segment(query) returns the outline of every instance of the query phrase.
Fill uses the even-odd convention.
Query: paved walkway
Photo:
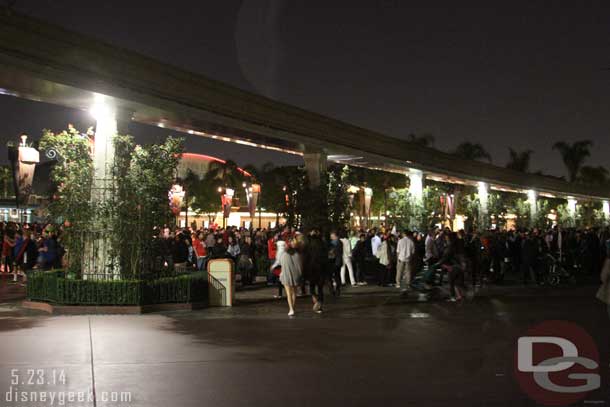
[[[605,309],[593,299],[594,287],[572,290],[532,290],[536,295],[513,291],[483,295],[463,304],[441,302],[421,303],[398,294],[396,290],[369,286],[364,288],[348,288],[340,299],[329,299],[325,315],[313,314],[309,298],[298,299],[297,318],[287,319],[285,301],[272,299],[273,289],[246,290],[239,293],[240,306],[137,316],[50,316],[22,309],[11,303],[0,305],[0,407],[24,405],[4,402],[10,388],[11,371],[19,377],[18,391],[85,391],[95,387],[97,406],[319,406],[524,406],[535,405],[521,392],[512,376],[515,339],[534,323],[550,319],[572,320],[584,327],[597,341],[602,357],[603,389],[589,396],[589,402],[609,401],[610,321]],[[27,385],[29,369],[43,369],[45,385]],[[128,391],[132,401],[121,403],[104,402],[101,397]],[[67,382],[52,384],[52,374],[65,370]],[[93,406],[92,401],[72,405]]]

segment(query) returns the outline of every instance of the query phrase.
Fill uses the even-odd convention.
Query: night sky
[[[149,1],[16,0],[16,10],[50,21],[265,96],[400,138],[412,133],[432,133],[437,139],[436,147],[447,150],[466,140],[482,143],[491,153],[496,164],[505,165],[509,147],[535,150],[531,168],[563,176],[564,170],[558,153],[550,148],[555,141],[593,140],[595,144],[589,165],[607,165],[610,148],[610,7],[603,1],[572,2],[560,1],[503,2],[503,6],[465,7],[463,2],[425,2],[427,7],[412,7],[412,2],[396,0],[377,1],[247,0],[153,2]],[[4,96],[0,98],[2,144],[22,132],[38,135],[42,127],[63,128],[68,121],[85,128],[93,121],[84,113]],[[189,137],[188,150],[233,159],[240,164],[274,161],[281,163],[301,162],[299,158],[203,139]],[[152,133],[160,138],[168,131],[134,124],[129,131],[137,137]]]

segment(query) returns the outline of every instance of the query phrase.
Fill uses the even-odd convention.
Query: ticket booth
[[[234,302],[235,291],[234,272],[234,262],[228,259],[213,259],[208,262],[207,267],[208,276],[209,304],[211,306],[232,306]]]

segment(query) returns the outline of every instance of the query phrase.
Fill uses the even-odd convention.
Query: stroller
[[[543,280],[547,285],[554,286],[558,286],[564,284],[568,284],[572,285],[576,284],[576,278],[574,274],[570,272],[567,266],[559,259],[548,252],[543,259],[544,271]]]
[[[423,268],[413,279],[411,283],[412,288],[419,293],[419,301],[429,301],[442,299],[444,296],[442,288],[444,277],[446,271],[441,267],[432,268],[431,265],[426,264]]]

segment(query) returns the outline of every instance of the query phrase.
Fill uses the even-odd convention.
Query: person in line
[[[13,273],[13,266],[14,260],[13,249],[15,245],[15,234],[12,229],[8,229],[4,235],[2,247],[2,262],[4,269],[2,270],[6,273]]]
[[[189,253],[188,244],[188,240],[184,237],[182,233],[176,233],[174,240],[174,243],[172,247],[172,258],[174,267],[177,272],[182,272],[186,271],[186,267],[188,259]]]
[[[243,285],[249,285],[254,283],[256,276],[254,264],[254,250],[252,244],[252,240],[250,236],[246,236],[240,246],[240,250],[237,265],[237,269],[241,276],[241,280]]]
[[[210,231],[205,238],[205,246],[208,251],[210,251],[211,248],[213,248],[216,242],[216,239],[213,231]]]
[[[328,250],[328,275],[332,285],[332,294],[337,297],[341,295],[341,285],[340,272],[343,262],[343,246],[339,239],[337,232],[331,232]]]
[[[195,256],[196,266],[197,270],[200,271],[204,270],[206,266],[207,254],[204,236],[203,233],[198,233],[200,234],[193,233],[192,243]]]
[[[386,267],[386,274],[385,279],[388,286],[393,286],[396,279],[397,261],[397,248],[398,234],[388,233],[386,236],[388,248],[388,257],[389,263]]]
[[[537,271],[537,264],[539,253],[537,243],[534,236],[528,235],[526,231],[522,231],[521,254],[521,266],[523,278],[523,283],[524,285],[528,283],[528,279],[531,279],[535,284],[540,284],[539,275]]]
[[[310,292],[313,304],[313,311],[319,314],[323,312],[324,298],[325,273],[324,266],[327,254],[325,250],[324,242],[322,241],[319,230],[312,229],[307,238],[304,253],[304,277],[309,282]]]
[[[379,274],[378,283],[379,286],[385,286],[388,282],[388,277],[390,273],[391,264],[390,253],[390,249],[389,238],[385,235],[381,244],[378,248],[376,256],[377,256],[379,262],[379,266],[378,270]]]
[[[27,278],[27,272],[33,269],[36,264],[38,252],[35,235],[29,230],[24,231],[24,238],[23,243],[19,252],[16,257],[16,263],[23,273],[23,281],[25,282]]]
[[[352,258],[354,263],[356,267],[356,281],[359,286],[367,285],[365,274],[366,244],[365,246],[366,236],[363,232],[356,243],[352,252]]]
[[[371,247],[372,255],[377,257],[377,254],[382,243],[382,240],[380,236],[380,232],[378,235],[374,229],[373,231],[373,235],[371,239]]]
[[[426,237],[425,242],[425,253],[424,262],[429,265],[435,263],[438,258],[437,246],[435,242],[436,234],[436,228],[430,228]]]
[[[41,247],[38,249],[39,253],[38,259],[38,263],[41,269],[46,270],[52,269],[56,263],[58,256],[57,243],[54,237],[49,229],[45,229],[44,233],[44,237],[42,241]]]
[[[17,258],[21,250],[22,246],[24,242],[24,239],[22,231],[18,229],[15,233],[14,244],[12,251],[13,267],[14,281],[17,281],[17,277],[20,268],[18,259]]]
[[[211,247],[211,251],[208,245],[208,248],[209,259],[216,259],[227,258],[227,251],[226,247],[223,242],[223,238],[220,234],[216,239],[216,240],[215,244]]]
[[[449,301],[454,302],[462,300],[465,291],[464,286],[464,278],[462,266],[458,258],[457,247],[457,234],[453,232],[448,233],[444,233],[444,237],[445,241],[444,248],[441,258],[434,266],[435,267],[441,266],[448,272],[450,285],[450,290],[451,296]]]
[[[281,276],[281,264],[280,259],[285,251],[287,246],[285,241],[281,240],[281,236],[277,236],[277,239],[275,243],[275,259],[274,263],[270,266],[271,272],[275,274],[279,271],[278,277]],[[273,297],[275,298],[282,298],[282,289],[283,285],[279,277],[277,280],[278,294]]]
[[[227,238],[227,252],[229,256],[233,261],[236,265],[237,264],[237,260],[240,253],[240,248],[239,244],[235,238],[231,235],[228,235]]]
[[[402,288],[403,280],[405,284],[405,290],[409,291],[412,273],[411,265],[412,257],[415,252],[415,246],[410,233],[407,231],[401,235],[401,239],[398,241],[397,248],[397,254],[398,260],[396,278],[396,288]]]
[[[267,264],[270,266],[268,272],[268,280],[267,284],[270,286],[276,285],[278,277],[274,274],[272,264],[274,264],[276,260],[277,249],[276,244],[276,238],[272,232],[268,232],[266,240],[267,248]]]
[[[267,255],[267,243],[263,232],[259,230],[256,232],[254,240],[254,254],[256,269],[255,274],[262,275],[267,277],[267,284],[269,284],[269,276],[268,267],[269,265]]]
[[[295,308],[297,287],[300,285],[302,277],[302,267],[301,258],[297,250],[297,244],[296,240],[293,240],[290,246],[282,250],[279,259],[279,264],[281,268],[280,281],[285,288],[287,300],[289,308],[288,316],[295,316]]]
[[[467,239],[466,252],[469,260],[470,268],[470,272],[471,282],[474,292],[480,287],[481,280],[480,278],[481,272],[480,272],[482,260],[482,243],[478,231],[474,230],[472,233],[471,237]]]
[[[346,268],[349,273],[350,282],[352,287],[357,287],[357,283],[355,278],[352,261],[352,246],[350,241],[347,237],[347,234],[340,239],[343,247],[343,254],[341,272],[341,281],[342,285],[346,285]]]

